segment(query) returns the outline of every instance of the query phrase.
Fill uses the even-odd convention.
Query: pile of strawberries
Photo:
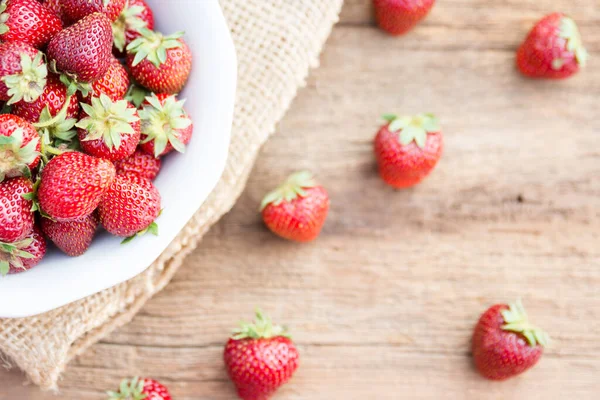
[[[15,0],[3,0],[0,5],[0,100],[3,105],[0,121],[0,274],[23,272],[37,265],[45,255],[47,238],[68,256],[80,256],[89,248],[100,224],[111,234],[129,239],[147,232],[157,233],[156,219],[161,213],[161,195],[152,182],[159,172],[162,157],[174,150],[183,153],[192,136],[193,124],[177,95],[183,88],[191,71],[192,55],[180,32],[167,36],[154,31],[154,14],[144,0]]]

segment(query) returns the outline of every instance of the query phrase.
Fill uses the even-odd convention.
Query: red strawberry
[[[112,163],[108,161],[77,152],[67,152],[52,159],[42,171],[40,184],[37,195],[41,209],[56,221],[66,221],[80,218],[89,215],[97,208],[105,193],[115,177],[115,169]]]
[[[171,95],[162,94],[158,95],[154,95],[147,97],[142,109],[140,112],[142,136],[141,147],[144,151],[158,158],[170,152],[174,149],[181,153],[185,152],[185,146],[190,142],[193,132],[193,125],[191,120],[183,107],[185,101],[178,101],[176,97]]]
[[[100,219],[102,224],[107,231],[116,236],[131,238],[135,236],[144,234],[148,231],[154,234],[158,233],[155,219],[159,216],[161,209],[161,197],[155,186],[148,180],[133,174],[118,175],[104,196],[99,208]]]
[[[64,253],[72,257],[76,257],[85,253],[90,246],[94,237],[99,224],[99,220],[96,214],[93,213],[89,215],[72,221],[62,222],[54,221],[47,218],[41,218],[41,228],[45,235],[49,239]]]
[[[60,18],[63,24],[63,26],[67,26],[71,23],[65,15],[62,9],[62,0],[43,0],[42,4]]]
[[[140,29],[141,36],[130,43],[127,47],[127,64],[132,75],[137,82],[151,91],[157,93],[177,94],[182,90],[190,74],[192,65],[192,55],[188,46],[181,38],[185,33],[179,32],[169,36],[163,36],[162,34],[145,29]]]
[[[2,114],[0,117],[0,182],[6,177],[10,178],[25,175],[39,164],[40,158],[39,154],[41,146],[38,134],[34,127],[28,122],[16,116],[8,114]]]
[[[24,272],[36,266],[42,259],[46,252],[46,243],[43,236],[38,228],[34,227],[33,231],[24,239],[18,242],[12,243],[0,243],[0,275],[13,274]]]
[[[140,36],[140,30],[144,28],[150,30],[154,30],[154,16],[152,10],[144,0],[130,0],[118,18],[113,24],[114,45],[118,53],[122,53],[125,49],[127,45]]]
[[[22,101],[30,102],[34,101],[42,94],[46,84],[47,72],[47,67],[43,60],[43,54],[28,44],[15,42],[0,43],[0,100],[7,101],[9,105]]]
[[[121,174],[132,173],[146,179],[153,180],[155,179],[159,172],[161,167],[161,160],[138,149],[135,153],[126,159],[115,162],[117,174]]]
[[[103,77],[109,69],[112,58],[112,33],[110,21],[102,14],[94,13],[58,33],[48,44],[47,55],[58,70],[68,74],[71,78],[75,78],[80,82],[93,82]]]
[[[20,241],[30,234],[33,229],[34,223],[34,216],[31,210],[33,205],[32,201],[25,198],[29,194],[33,192],[33,185],[28,179],[22,178],[13,178],[0,183],[0,242],[10,243]]]
[[[111,22],[116,20],[125,7],[126,0],[62,0],[63,7],[63,11],[69,20],[76,22],[94,13],[103,13]]]
[[[401,35],[411,30],[423,19],[427,16],[434,4],[436,0],[373,0],[376,20],[380,28],[393,35]]]
[[[494,380],[504,380],[522,373],[535,365],[542,355],[544,347],[550,339],[546,333],[530,324],[526,312],[521,303],[518,302],[509,306],[504,304],[495,305],[488,309],[480,318],[475,328],[472,341],[472,350],[475,364],[480,373],[486,378]]]
[[[80,116],[80,121],[75,125],[79,128],[78,135],[82,150],[91,155],[113,161],[125,159],[134,153],[140,140],[140,119],[136,108],[126,100],[119,100],[114,102],[104,94],[100,96],[92,98],[91,105],[81,103],[83,109]]]
[[[330,203],[328,194],[322,186],[318,186],[311,173],[304,171],[292,175],[278,188],[268,194],[263,200],[261,206],[263,220],[269,229],[283,238],[300,242],[306,242],[314,240],[319,234],[326,219]]]
[[[245,400],[267,400],[273,395],[275,391],[290,379],[298,367],[299,355],[295,346],[283,328],[279,326],[273,326],[271,320],[257,310],[255,324],[242,323],[241,328],[234,331],[233,337],[227,342],[224,352],[224,359],[228,374],[236,387],[239,397]]]
[[[136,377],[131,380],[124,380],[122,381],[118,392],[108,392],[109,400],[140,400],[144,399],[149,400],[173,400],[167,388],[163,385],[155,380],[146,378],[147,379],[140,379]]]
[[[388,184],[396,188],[406,188],[420,183],[433,169],[441,157],[443,150],[443,138],[437,119],[431,114],[420,114],[413,117],[398,117],[394,115],[387,115],[383,117],[389,122],[380,129],[375,139],[374,149],[379,167],[379,172],[383,180]]]
[[[585,65],[589,55],[583,46],[578,27],[573,20],[560,13],[554,13],[545,17],[537,23],[519,49],[517,55],[517,65],[520,71],[526,76],[534,78],[564,79],[576,73]]]
[[[26,43],[37,48],[41,48],[47,44],[53,36],[57,34],[63,27],[62,22],[59,17],[36,0],[5,0],[0,5],[0,40],[6,42],[19,42]]]
[[[128,73],[125,68],[116,58],[112,57],[109,69],[105,75],[100,79],[92,83],[90,95],[82,100],[90,104],[90,97],[98,97],[102,94],[106,95],[113,101],[122,100],[125,96],[129,88],[129,84],[130,82]]]

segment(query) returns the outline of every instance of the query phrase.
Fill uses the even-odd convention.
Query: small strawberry
[[[90,104],[90,97],[100,97],[101,94],[106,94],[112,101],[123,100],[128,90],[130,82],[128,73],[125,68],[116,58],[112,57],[109,69],[105,75],[100,79],[92,83],[90,92],[88,97],[81,99]]]
[[[118,392],[108,392],[109,400],[173,400],[167,388],[156,380],[146,378],[142,379],[136,377],[130,380],[123,380],[120,385]]]
[[[298,367],[299,359],[299,353],[283,327],[273,326],[271,320],[259,311],[256,311],[256,323],[242,323],[241,328],[234,331],[234,335],[230,338],[225,347],[224,354],[224,360],[228,374],[236,387],[239,397],[244,400],[267,400],[274,394],[276,390],[290,379]]]
[[[413,29],[420,21],[426,17],[434,5],[435,0],[373,0],[376,20],[380,28],[392,35],[401,35]]]
[[[14,104],[20,101],[31,102],[36,100],[43,92],[46,84],[48,71],[46,65],[43,60],[43,54],[28,44],[15,42],[0,43],[0,100],[8,102],[8,106]]]
[[[88,154],[113,161],[125,159],[134,153],[140,140],[140,119],[136,108],[126,100],[120,100],[113,102],[105,93],[91,99],[91,105],[81,103],[82,109],[79,122],[75,126],[79,128],[78,135],[82,150]]]
[[[0,117],[0,182],[6,178],[10,178],[25,175],[29,175],[31,170],[39,164],[41,146],[38,134],[34,127],[28,122],[16,116],[8,114],[2,114]]]
[[[53,219],[60,221],[66,221],[80,218],[91,214],[98,206],[108,188],[113,181],[116,173],[113,164],[108,161],[77,152],[67,152],[51,159],[42,172],[40,183],[37,194],[40,208]]]
[[[63,252],[69,256],[74,257],[80,256],[86,252],[90,246],[96,233],[99,224],[99,220],[96,214],[93,213],[89,215],[78,219],[65,222],[54,221],[47,218],[41,218],[41,228],[46,237],[50,240]]]
[[[133,155],[123,160],[117,161],[114,163],[116,168],[117,174],[121,174],[132,173],[146,179],[153,180],[155,179],[159,172],[161,167],[161,160],[138,149]]]
[[[125,7],[126,0],[62,0],[63,11],[69,20],[76,22],[94,13],[103,13],[111,22],[116,20]]]
[[[155,186],[148,180],[133,174],[117,175],[104,197],[99,208],[99,212],[101,223],[108,232],[116,236],[131,238],[142,235],[149,231],[154,234],[158,234],[158,227],[154,221],[159,216],[161,209],[161,197]]]
[[[33,192],[33,185],[28,179],[22,178],[15,178],[4,181],[0,183],[0,242],[11,243],[20,241],[30,234],[33,229],[34,223],[34,216],[32,210],[33,202],[26,199],[27,195]]]
[[[589,55],[583,46],[578,27],[572,19],[560,13],[554,13],[545,17],[536,24],[517,52],[517,66],[523,75],[533,78],[564,79],[576,73],[585,65]]]
[[[520,301],[510,305],[501,304],[490,307],[480,318],[475,328],[472,341],[472,351],[475,364],[479,372],[486,378],[493,380],[504,380],[522,373],[535,365],[543,354],[543,347],[547,345],[549,338],[546,333],[530,324],[525,310]]]
[[[147,97],[142,109],[139,113],[141,120],[141,127],[142,133],[141,148],[146,152],[153,155],[157,158],[175,150],[184,154],[186,145],[190,142],[193,132],[193,125],[184,108],[184,100],[178,101],[176,96],[163,94],[153,95]]]
[[[66,73],[69,77],[77,82],[90,83],[102,78],[110,68],[112,57],[112,33],[110,21],[102,14],[94,13],[82,19],[73,25],[61,31],[53,37],[48,46],[47,55],[54,69]]]
[[[190,49],[182,38],[184,32],[178,32],[169,36],[163,36],[162,34],[145,29],[140,29],[141,35],[127,46],[127,65],[134,79],[152,92],[174,94],[179,93],[183,88],[190,74],[192,65],[192,55]]]
[[[124,9],[118,18],[113,24],[114,45],[118,53],[123,53],[127,45],[140,36],[140,30],[144,28],[150,30],[154,30],[154,16],[152,11],[145,0],[129,0]]]
[[[301,242],[313,241],[319,234],[326,219],[330,203],[328,194],[322,186],[317,185],[310,172],[303,171],[293,174],[279,187],[268,194],[262,201],[261,208],[263,220],[269,229],[276,234],[286,239]]]
[[[4,42],[20,42],[28,44],[36,48],[43,48],[63,27],[62,22],[59,17],[36,0],[3,0],[0,6],[0,40]]]
[[[0,275],[13,274],[24,272],[36,266],[42,259],[46,252],[46,243],[43,236],[38,228],[35,226],[31,233],[23,240],[13,243],[4,243],[0,242]]]
[[[433,169],[441,157],[443,150],[443,139],[438,120],[431,114],[420,114],[413,117],[408,116],[400,117],[393,115],[386,115],[382,118],[389,122],[380,129],[375,139],[374,149],[379,167],[379,174],[386,183],[396,188],[406,188],[420,183]]]

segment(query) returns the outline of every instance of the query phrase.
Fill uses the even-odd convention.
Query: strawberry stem
[[[273,325],[271,319],[263,313],[260,309],[256,309],[256,319],[255,323],[241,322],[240,327],[234,330],[233,333],[232,338],[236,340],[249,339],[268,339],[276,337],[290,337],[285,327]]]
[[[514,303],[510,304],[508,309],[502,311],[502,316],[505,323],[502,327],[503,330],[522,334],[526,339],[529,344],[533,347],[537,345],[546,346],[549,341],[549,335],[544,331],[536,327],[530,323],[525,309],[519,299]]]

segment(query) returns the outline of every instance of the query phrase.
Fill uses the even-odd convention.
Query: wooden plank
[[[277,399],[399,398],[398,392],[416,399],[597,398],[600,388],[597,378],[600,371],[600,301],[597,295],[600,284],[600,197],[597,101],[600,91],[600,70],[593,65],[577,77],[564,82],[539,82],[522,79],[513,68],[513,51],[533,19],[557,6],[583,19],[588,48],[600,51],[600,12],[594,0],[576,2],[453,0],[438,3],[433,15],[415,33],[400,39],[390,38],[367,24],[368,1],[347,0],[341,25],[336,28],[323,54],[322,62],[265,149],[236,208],[217,225],[164,292],[151,301],[134,320],[70,364],[62,385],[64,398],[95,399],[126,375],[142,374],[157,377],[170,386],[176,399],[232,399],[233,391],[226,378],[221,361],[222,345],[233,322],[250,316],[254,306],[260,306],[291,327],[302,353],[302,368]],[[554,340],[538,367],[510,383],[490,383],[478,377],[471,365],[469,347],[470,331],[483,309],[494,302],[511,300],[521,296],[537,324],[548,329]],[[438,168],[422,186],[397,192],[384,186],[377,175],[371,148],[381,112],[411,113],[431,110],[440,116],[446,137],[446,152]],[[316,243],[299,246],[278,239],[265,230],[256,211],[262,195],[293,169],[311,168],[331,193],[332,208],[322,236]],[[21,374],[0,372],[0,400],[47,400],[55,397],[19,385]]]

